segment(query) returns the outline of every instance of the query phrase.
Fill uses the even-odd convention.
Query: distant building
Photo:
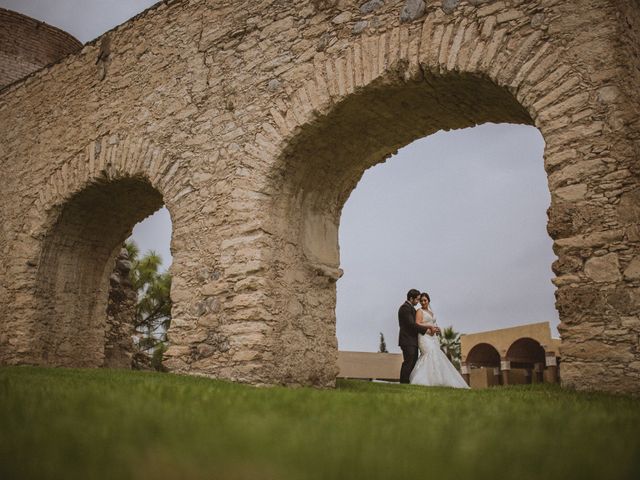
[[[552,338],[548,322],[543,322],[471,334],[461,335],[461,372],[469,385],[473,388],[481,388],[500,385],[541,383],[555,383],[559,382],[560,340]]]
[[[559,383],[559,352],[560,340],[551,337],[550,327],[547,322],[543,322],[465,335],[461,335],[461,373],[471,388],[483,388],[502,385],[541,383]],[[402,354],[339,351],[338,356],[339,377],[359,379],[398,381],[402,358]]]

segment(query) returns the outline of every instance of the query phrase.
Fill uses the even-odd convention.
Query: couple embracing
[[[430,296],[426,293],[421,293],[415,289],[411,289],[407,294],[407,301],[399,308],[398,317],[400,330],[399,335],[399,344],[403,353],[403,361],[400,376],[400,383],[408,383],[429,386],[445,386],[457,388],[469,388],[461,375],[441,350],[438,337],[440,330],[430,306]],[[417,304],[420,303],[420,308],[416,311]]]

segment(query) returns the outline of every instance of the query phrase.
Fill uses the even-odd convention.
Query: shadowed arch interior
[[[544,349],[539,342],[531,338],[521,338],[512,343],[507,352],[507,358],[511,363],[512,366],[521,366],[526,367],[531,366],[537,363],[541,364],[545,364],[545,353]]]
[[[336,281],[341,275],[338,240],[338,229],[342,208],[366,169],[384,161],[399,149],[415,140],[442,130],[461,129],[489,122],[533,125],[531,116],[509,91],[482,75],[452,73],[438,74],[409,71],[406,64],[399,63],[387,74],[335,104],[327,114],[300,128],[281,156],[281,166],[272,176],[275,212],[269,218],[282,239],[289,239],[281,248],[288,253],[280,259],[283,271],[301,273],[285,275],[277,280],[289,292],[282,298],[289,298],[294,291],[295,300],[283,306],[305,320],[294,318],[282,323],[281,344],[276,350],[280,352],[282,369],[293,372],[296,355],[302,355],[301,362],[318,364],[317,370],[310,369],[308,382],[331,384],[335,379],[335,371],[327,367],[326,359],[336,355],[335,325]],[[312,350],[306,350],[307,339],[313,336],[327,341],[314,343]],[[301,275],[305,275],[308,280],[300,282]],[[319,362],[310,361],[316,354]]]
[[[301,205],[305,212],[303,225],[295,224],[296,216],[291,217],[290,228],[301,228],[306,255],[312,260],[331,266],[338,266],[337,249],[319,244],[317,240],[322,238],[337,244],[337,225],[342,207],[357,184],[365,170],[383,161],[411,142],[441,130],[461,129],[488,122],[499,123],[534,124],[527,112],[507,90],[498,86],[486,77],[467,74],[428,75],[406,80],[401,67],[394,73],[380,79],[336,105],[329,114],[304,127],[294,139],[283,155],[287,168],[283,170],[285,188],[283,198],[293,199],[293,209]]]
[[[472,348],[467,356],[467,364],[472,367],[500,367],[500,356],[495,347],[487,343],[480,343]]]
[[[38,267],[39,343],[43,363],[64,366],[103,366],[106,312],[110,275],[114,268],[114,261],[122,246],[135,224],[163,206],[163,196],[146,181],[140,178],[125,178],[117,180],[94,183],[75,195],[56,211],[57,216],[45,240]]]

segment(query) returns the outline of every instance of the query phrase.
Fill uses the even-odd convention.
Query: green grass
[[[337,390],[258,388],[192,377],[111,370],[80,370],[9,367],[0,369],[0,479],[251,479],[515,479],[640,479],[640,401],[629,398],[571,392],[552,386],[515,387],[476,391],[463,391],[350,381],[339,382]]]

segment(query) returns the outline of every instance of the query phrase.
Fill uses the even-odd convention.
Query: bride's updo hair
[[[430,303],[430,300],[431,302],[429,294],[425,292],[424,292],[420,294],[420,298],[427,298],[427,299]]]

